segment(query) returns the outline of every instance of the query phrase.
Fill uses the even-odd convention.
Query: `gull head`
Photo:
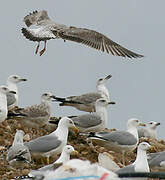
[[[70,155],[71,154],[77,151],[74,150],[74,147],[70,145],[65,145],[67,146],[64,146],[63,150],[65,153]]]
[[[161,124],[159,123],[154,121],[150,121],[150,122],[146,124],[146,127],[152,129],[157,129],[155,128]]]
[[[101,78],[97,80],[97,86],[102,85],[104,85],[108,79],[109,79],[113,76],[111,75],[106,76],[105,78]]]
[[[145,126],[145,124],[140,122],[137,118],[132,118],[127,121],[127,126],[128,128],[133,127],[137,128],[139,126]]]
[[[8,77],[8,82],[10,82],[16,84],[23,81],[27,81],[27,79],[23,78],[19,77],[21,76],[16,75],[12,75]]]
[[[146,142],[142,142],[138,145],[138,149],[140,149],[144,151],[148,150],[150,147],[151,149],[151,145],[150,145]]]
[[[42,95],[41,97],[42,101],[50,101],[56,98],[55,97],[54,95],[51,94],[53,93],[47,92],[43,94]]]
[[[77,129],[73,121],[71,121],[73,120],[67,117],[63,117],[59,122],[58,126],[64,126],[62,127],[72,128],[77,134],[79,130]]]
[[[110,102],[108,101],[104,98],[100,98],[99,100],[98,98],[95,105],[98,107],[98,106],[101,107],[106,107],[110,104],[115,104],[115,102]]]
[[[11,94],[16,94],[16,92],[15,91],[11,91],[7,88],[8,87],[3,85],[1,86],[0,87],[0,91],[2,94],[13,93]]]

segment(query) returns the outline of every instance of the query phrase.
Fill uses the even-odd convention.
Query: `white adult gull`
[[[21,76],[15,75],[10,75],[7,80],[7,87],[8,87],[10,91],[15,91],[16,93],[17,94],[9,93],[7,95],[7,102],[8,110],[10,110],[14,108],[16,106],[18,106],[18,89],[17,85],[19,82],[23,82],[28,80],[24,78],[19,77]]]
[[[73,154],[77,154],[78,152],[74,150],[74,147],[70,145],[66,145],[66,147],[65,145],[60,156],[54,163],[47,165],[36,170],[29,171],[31,172],[28,175],[29,179],[30,177],[34,177],[37,172],[35,171],[39,171],[38,175],[39,174],[44,174],[45,171],[52,171],[59,167],[60,166],[64,164],[68,161],[70,160],[70,155]]]
[[[104,130],[107,126],[108,121],[107,108],[108,105],[112,103],[111,102],[108,102],[105,98],[99,98],[101,99],[97,99],[95,105],[96,112],[81,115],[71,118],[74,122],[74,123],[79,130],[79,131],[84,133],[89,132],[96,132]]]
[[[57,129],[53,132],[48,135],[42,136],[25,143],[24,143],[29,149],[32,154],[40,154],[47,157],[47,161],[49,162],[49,156],[51,156],[53,154],[58,154],[62,152],[62,150],[67,143],[68,135],[68,128],[73,128],[77,133],[78,129],[75,126],[73,121],[69,118],[68,117],[64,117],[59,121]]]
[[[127,131],[119,131],[119,130],[112,132],[100,132],[93,134],[92,132],[89,136],[89,139],[91,139],[93,143],[107,148],[113,151],[118,152],[122,152],[123,156],[123,163],[125,163],[124,154],[127,151],[132,151],[136,148],[139,141],[137,129],[138,126],[141,125],[143,126],[144,124],[139,122],[139,120],[135,118],[132,118],[127,121]]]
[[[160,123],[153,121],[151,121],[145,124],[147,125],[143,128],[139,128],[138,131],[139,138],[142,137],[146,137],[156,139],[157,138],[157,134],[156,129],[158,125],[159,127]]]
[[[0,122],[4,121],[7,117],[8,112],[7,103],[7,99],[6,95],[9,93],[15,94],[15,91],[11,91],[7,88],[8,87],[3,85],[1,86],[0,87]]]
[[[28,147],[24,145],[23,140],[24,135],[25,133],[21,130],[17,130],[16,132],[12,146],[10,147],[8,151],[6,160],[10,163],[9,164],[15,168],[23,168],[24,166],[25,164],[25,166],[30,163],[31,159],[31,157]]]
[[[45,52],[46,48],[46,44],[47,40],[60,38],[64,40],[65,41],[67,40],[77,42],[101,51],[106,52],[113,55],[131,58],[139,58],[143,57],[143,55],[137,54],[129,50],[114,42],[110,39],[104,35],[96,31],[83,28],[79,28],[71,26],[67,26],[62,24],[58,24],[51,20],[45,10],[41,10],[43,11],[34,11],[28,15],[24,17],[24,21],[28,28],[22,28],[22,32],[25,37],[31,41],[35,41],[38,42],[38,45],[35,53],[37,54],[39,47],[41,41],[44,41],[44,47],[45,48],[40,51],[40,56]],[[28,29],[31,25],[35,25],[37,27],[33,29]]]
[[[41,99],[41,103],[38,105],[34,105],[23,108],[21,108],[14,111],[16,112],[9,114],[12,116],[16,116],[16,118],[14,119],[18,120],[19,123],[28,127],[37,128],[41,127],[47,123],[49,119],[51,114],[51,110],[50,108],[51,104],[51,100],[55,98],[55,96],[51,94],[53,93],[48,92],[43,94],[42,93]]]
[[[116,171],[117,174],[123,173],[138,172],[150,172],[149,166],[148,164],[146,152],[151,146],[146,142],[143,142],[139,144],[137,150],[137,154],[136,159],[134,163],[124,167]],[[140,178],[140,179],[140,180],[144,180],[147,178]],[[131,178],[135,180],[136,179],[138,180],[139,178],[133,178]]]
[[[58,105],[63,106],[70,106],[74,107],[79,110],[89,112],[94,112],[96,111],[95,107],[95,103],[97,99],[102,98],[106,98],[109,102],[110,100],[109,91],[105,85],[108,79],[109,80],[112,76],[113,75],[109,75],[104,78],[100,78],[97,80],[96,87],[97,91],[96,92],[92,92],[80,95],[81,96],[70,96],[65,98],[55,97],[56,101],[62,102]]]

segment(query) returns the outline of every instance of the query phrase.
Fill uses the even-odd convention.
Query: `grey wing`
[[[114,42],[110,39],[104,35],[98,32],[91,30],[83,28],[69,27],[71,28],[65,29],[62,31],[58,32],[58,35],[62,38],[66,40],[69,40],[84,44],[88,46],[104,52],[104,51],[108,53],[113,55],[126,57],[133,58],[143,57],[143,55],[137,54],[129,50]],[[57,30],[53,30],[51,31],[55,34],[57,34]]]
[[[165,161],[165,152],[162,152],[158,154],[153,158],[148,161],[148,162],[151,167],[158,166],[160,166],[160,163],[163,161]]]
[[[116,142],[121,145],[133,145],[137,143],[137,139],[130,133],[125,131],[115,131],[115,132],[104,134],[106,135],[102,135],[103,138],[108,141],[115,142]]]
[[[36,139],[32,140],[29,142],[24,143],[26,147],[27,146],[29,149],[29,151],[36,152],[40,152],[44,153],[50,151],[59,147],[62,142],[58,139],[58,137],[50,135],[44,135],[46,136],[42,136]]]
[[[42,171],[53,170],[54,169],[53,166],[54,164],[53,163],[48,165],[47,165],[38,169],[38,170]]]
[[[9,106],[15,103],[16,101],[15,95],[11,93],[7,93],[7,106]]]
[[[79,102],[83,104],[86,104],[95,103],[97,99],[101,98],[102,96],[98,93],[93,93],[95,92],[91,93],[87,93],[79,96],[71,96],[66,98],[66,99],[71,100],[75,102]]]
[[[39,11],[34,11],[28,15],[24,17],[24,21],[28,28],[29,27],[32,25],[42,25],[46,23],[47,24],[46,22],[51,20],[50,19],[48,16],[47,11],[43,10],[44,11],[41,11],[37,12]]]
[[[26,146],[17,144],[16,146],[9,147],[11,148],[8,150],[7,157],[7,161],[10,161],[20,156],[24,156],[25,154],[29,153],[29,151],[27,147]]]
[[[73,119],[75,125],[78,127],[87,128],[99,125],[99,123],[100,125],[102,121],[100,116],[96,114],[87,114],[79,116],[72,118],[72,121]]]
[[[126,166],[116,171],[115,173],[119,174],[120,173],[126,173],[135,172],[135,168],[134,165],[131,164],[131,165]]]

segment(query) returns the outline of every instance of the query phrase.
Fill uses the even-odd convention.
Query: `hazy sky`
[[[164,10],[165,4],[164,0],[155,1],[145,0],[100,0],[85,0],[81,1],[73,0],[66,1],[62,0],[31,0],[25,1],[19,0],[15,1],[7,0],[2,2],[0,7],[1,27],[1,42],[0,46],[1,52],[1,74],[0,78],[1,84],[5,83],[8,76],[12,74],[17,74],[29,80],[19,85],[19,90],[20,94],[19,105],[22,107],[29,105],[40,103],[40,98],[41,94],[47,91],[51,91],[54,95],[63,97],[71,95],[79,95],[86,92],[95,91],[96,80],[109,74],[113,76],[108,82],[107,86],[110,92],[111,100],[116,102],[117,104],[108,108],[109,120],[109,128],[125,129],[128,118],[136,117],[145,123],[152,120],[162,123],[158,130],[159,137],[164,138],[164,99],[165,85],[164,81],[165,73],[165,60],[164,56],[165,48],[165,20],[164,22],[165,12]],[[87,47],[83,45],[68,41],[64,43],[63,40],[52,40],[48,42],[47,50],[45,54],[41,57],[34,54],[37,43],[31,42],[24,38],[21,33],[21,27],[25,26],[22,19],[30,12],[34,10],[47,10],[49,15],[55,22],[63,24],[92,29],[100,32],[106,35],[112,40],[137,53],[144,54],[144,58],[131,60],[106,54]],[[74,115],[82,114],[82,112],[70,107],[59,107],[57,103],[52,103],[52,113],[57,116]]]

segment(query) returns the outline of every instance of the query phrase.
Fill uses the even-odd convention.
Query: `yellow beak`
[[[139,123],[139,126],[146,126],[146,124],[144,123]]]
[[[79,153],[79,152],[75,150],[70,154],[73,155],[78,155]]]
[[[75,133],[79,133],[79,129],[75,126],[73,126],[72,125],[71,130],[72,128]]]

